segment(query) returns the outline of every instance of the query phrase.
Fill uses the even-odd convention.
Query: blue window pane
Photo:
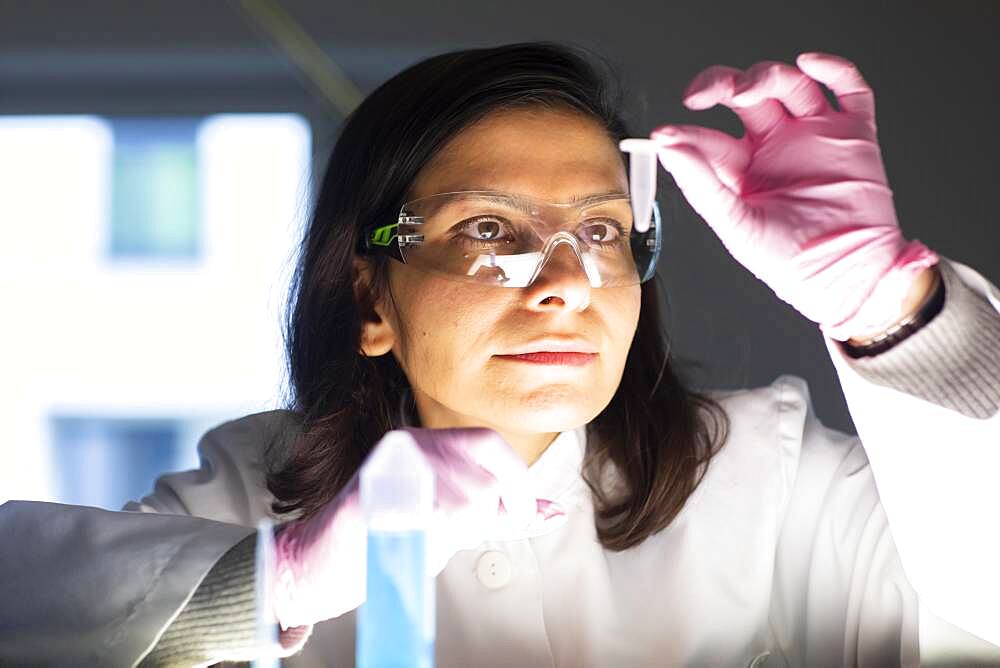
[[[111,119],[114,141],[112,177],[111,254],[119,258],[196,258],[199,248],[199,203],[196,137],[201,118],[160,119]]]
[[[150,491],[157,476],[173,469],[180,455],[182,428],[181,421],[80,417],[56,417],[52,419],[53,437],[53,455],[58,501],[65,503],[100,507],[117,510],[129,500],[137,500]]]

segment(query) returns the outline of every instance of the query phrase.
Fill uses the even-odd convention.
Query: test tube
[[[642,233],[647,231],[651,223],[652,211],[656,193],[657,153],[656,143],[650,139],[629,138],[620,141],[619,146],[621,150],[630,154],[630,198],[633,211],[633,225],[636,231]]]
[[[280,660],[275,654],[279,647],[277,626],[269,611],[273,608],[271,580],[274,568],[275,556],[273,525],[269,518],[264,518],[258,524],[255,566],[256,630],[257,646],[262,648],[259,655],[252,663],[253,668],[279,668]]]
[[[356,668],[432,668],[434,655],[435,619],[434,581],[427,572],[426,535],[433,509],[434,491],[434,473],[412,436],[404,431],[391,431],[381,440],[361,470],[360,494],[362,507],[368,527],[366,581],[366,600],[358,610],[357,621]]]

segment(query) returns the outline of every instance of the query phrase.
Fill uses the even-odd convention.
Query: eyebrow
[[[575,204],[612,197],[628,197],[630,193],[615,190],[599,193],[595,193],[583,195],[574,195],[565,203],[570,204]],[[504,196],[484,197],[499,204],[507,204],[513,202],[519,204],[526,200],[533,199],[542,199],[515,193],[510,193],[513,197]],[[458,192],[480,191],[485,192],[503,192],[489,189],[472,187],[464,189]]]
[[[614,196],[628,196],[629,193],[616,190],[580,196],[575,196],[570,199],[570,203],[575,203]]]

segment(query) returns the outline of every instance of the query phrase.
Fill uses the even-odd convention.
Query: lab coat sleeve
[[[269,498],[262,490],[264,452],[287,423],[287,415],[277,411],[236,420],[208,432],[199,442],[200,469],[160,476],[153,493],[121,512],[37,502],[9,502],[0,508],[0,574],[0,665],[44,664],[59,665],[132,666],[142,659],[190,598],[206,574],[223,554],[254,531],[252,527],[268,506]]]
[[[855,666],[861,668],[919,665],[918,599],[901,566],[885,512],[882,507],[865,452],[858,438],[823,426],[813,412],[806,381],[794,376],[782,376],[771,386],[779,391],[779,437],[785,456],[785,478],[792,481],[779,529],[769,621],[772,634],[789,666]]]
[[[905,573],[926,608],[938,616],[992,643],[1000,645],[1000,450],[1000,413],[997,409],[1000,381],[1000,291],[980,274],[956,262],[942,259],[946,286],[945,307],[940,315],[915,334],[881,356],[876,374],[861,360],[850,360],[835,340],[825,339],[859,436],[865,450]]]
[[[295,413],[288,411],[270,411],[251,415],[227,422],[207,432],[198,442],[199,469],[171,473],[158,477],[152,493],[139,501],[127,503],[123,509],[157,513],[187,514],[250,527],[254,527],[261,518],[270,516],[273,497],[267,490],[265,478],[267,469],[280,460],[289,447],[300,424]]]
[[[244,527],[189,516],[112,511],[49,503],[11,501],[0,507],[0,665],[59,665],[132,666],[146,653],[220,556],[252,531]]]

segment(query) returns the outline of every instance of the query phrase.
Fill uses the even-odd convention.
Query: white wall
[[[200,126],[197,142],[202,214],[202,256],[196,261],[115,260],[109,252],[112,134],[106,121],[96,117],[0,117],[0,425],[0,503],[10,498],[54,500],[57,494],[52,483],[48,418],[55,414],[181,418],[187,422],[192,449],[198,432],[218,421],[276,407],[284,378],[279,321],[299,234],[308,204],[310,133],[307,124],[296,115],[211,115]],[[196,463],[190,450],[177,466]]]

